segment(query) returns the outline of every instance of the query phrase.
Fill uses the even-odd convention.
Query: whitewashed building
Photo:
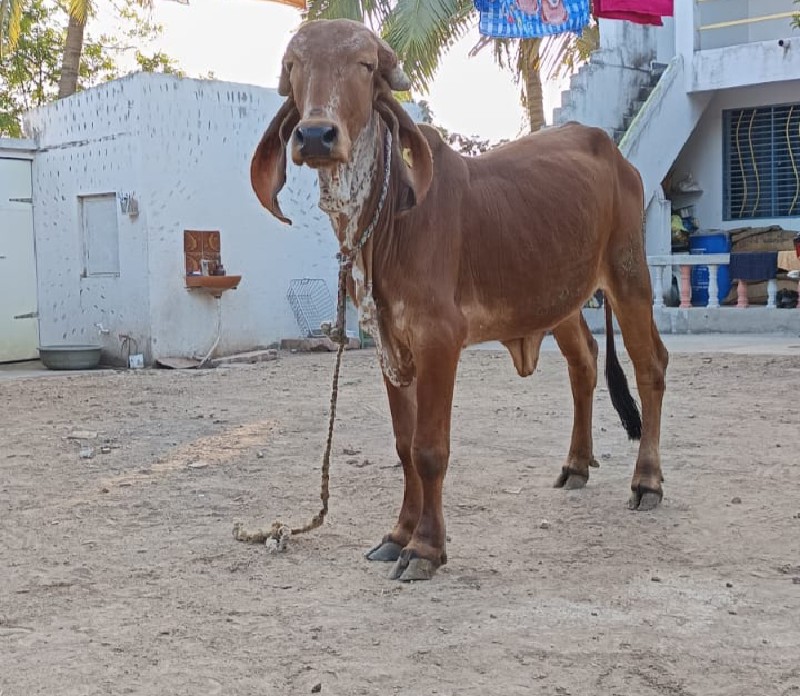
[[[317,208],[316,176],[292,166],[281,202],[295,225],[285,227],[262,208],[250,188],[249,161],[260,138],[282,100],[273,89],[141,73],[88,90],[28,114],[25,125],[31,140],[14,148],[16,193],[13,205],[33,212],[30,251],[35,237],[36,255],[26,259],[25,277],[37,280],[35,287],[28,287],[25,302],[14,304],[13,313],[38,315],[38,335],[27,332],[13,352],[0,347],[0,361],[36,356],[37,341],[43,345],[101,344],[106,361],[123,362],[129,353],[143,352],[148,363],[164,357],[203,357],[214,343],[221,316],[219,354],[262,347],[300,332],[285,296],[292,278],[323,278],[333,293],[336,287],[336,244],[327,217]],[[185,231],[219,231],[220,259],[229,275],[242,275],[238,288],[223,292],[220,299],[201,289],[187,288],[185,238]],[[29,169],[27,184],[18,160],[22,157]],[[6,231],[6,209],[0,205]]]
[[[562,95],[562,107],[553,115],[556,125],[572,119],[600,126],[615,135],[624,154],[637,166],[644,180],[647,209],[647,250],[653,273],[660,324],[663,330],[800,330],[799,312],[763,312],[758,307],[735,313],[710,307],[669,311],[660,307],[673,270],[683,283],[689,264],[703,263],[703,259],[671,254],[670,218],[674,207],[691,206],[702,230],[722,232],[746,226],[759,227],[779,225],[786,229],[800,230],[800,31],[791,27],[791,16],[799,7],[790,0],[674,0],[675,16],[659,28],[601,19],[601,48],[572,79],[570,89]],[[663,193],[662,182],[669,173],[678,179],[690,174],[697,190],[687,193]],[[724,266],[728,260],[725,254],[713,260]]]

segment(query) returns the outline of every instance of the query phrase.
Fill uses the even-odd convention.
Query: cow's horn
[[[387,79],[388,83],[392,90],[397,91],[407,91],[411,89],[411,82],[409,78],[399,66],[395,66],[388,74]]]

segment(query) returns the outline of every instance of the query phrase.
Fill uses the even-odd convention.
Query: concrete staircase
[[[712,97],[712,92],[689,94],[686,89],[686,69],[682,57],[674,57],[660,74],[645,101],[634,110],[623,131],[619,146],[623,154],[638,169],[643,181],[646,207],[653,199],[662,196],[661,183],[693,132]]]
[[[645,66],[633,68],[614,65],[610,70],[602,51],[596,51],[591,57],[570,79],[569,89],[562,92],[561,106],[553,111],[553,125],[560,125],[571,120],[603,128],[618,144],[644,105],[666,69],[667,64],[651,61]],[[606,88],[613,79],[616,84],[612,92]]]
[[[636,98],[630,105],[623,117],[620,128],[613,130],[612,137],[618,145],[646,103],[667,68],[667,64],[653,61],[650,64],[650,79],[645,85],[641,87]]]
[[[616,141],[622,152],[640,172],[644,184],[647,213],[648,254],[668,253],[671,208],[661,192],[661,183],[693,131],[709,102],[712,93],[687,93],[687,68],[679,56],[664,64],[655,60],[655,43],[647,33],[624,22],[614,25],[601,28],[601,40],[605,29],[608,46],[601,46],[571,79],[569,89],[562,94],[562,106],[554,111],[553,124],[559,125],[572,120],[602,128]]]
[[[646,100],[655,85],[663,67],[654,63],[657,50],[657,40],[653,30],[626,22],[607,22],[601,19],[600,34],[600,46],[583,66],[571,77],[568,90],[562,92],[561,107],[554,110],[553,125],[560,125],[568,121],[575,121],[602,128],[611,136],[619,141],[626,126],[626,118],[631,123],[640,107]]]

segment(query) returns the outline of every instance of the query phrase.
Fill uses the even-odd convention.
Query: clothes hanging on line
[[[635,23],[656,26],[663,26],[662,17],[673,16],[674,9],[672,0],[594,0],[594,13],[597,18],[631,21]]]
[[[590,20],[590,0],[474,0],[474,4],[480,15],[479,31],[482,35],[494,38],[524,39],[535,38],[542,38],[553,35],[571,32],[580,34]]]

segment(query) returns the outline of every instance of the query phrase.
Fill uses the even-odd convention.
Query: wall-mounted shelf
[[[210,276],[193,276],[187,275],[185,278],[187,288],[202,290],[216,297],[220,297],[223,292],[227,290],[236,289],[241,281],[242,275]]]

